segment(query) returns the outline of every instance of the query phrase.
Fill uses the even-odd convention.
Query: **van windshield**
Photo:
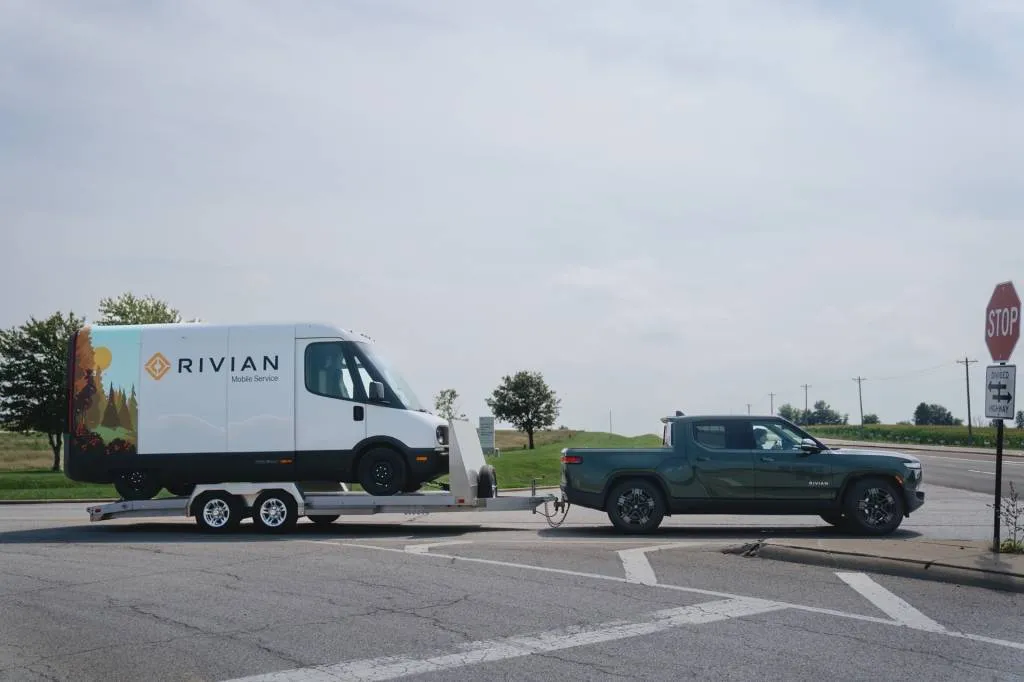
[[[370,344],[363,342],[356,342],[359,350],[368,362],[373,365],[384,378],[388,385],[403,404],[410,410],[427,412],[426,410],[402,375],[393,368],[389,363],[376,353]]]

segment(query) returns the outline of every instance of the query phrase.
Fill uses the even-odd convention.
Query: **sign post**
[[[1002,501],[1002,467],[1004,436],[1004,419],[1013,417],[1015,405],[1015,388],[1016,366],[1006,365],[1020,336],[1021,312],[1021,302],[1012,282],[1008,281],[996,285],[986,309],[985,340],[993,361],[1000,364],[986,368],[986,417],[996,419],[997,430],[993,551],[1000,553],[1000,516]]]

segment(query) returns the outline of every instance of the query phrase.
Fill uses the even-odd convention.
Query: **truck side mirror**
[[[376,381],[371,381],[369,384],[369,400],[372,402],[384,402],[385,398],[384,387],[383,383]]]
[[[813,440],[809,438],[803,438],[800,444],[800,449],[805,452],[812,453],[816,453],[821,451],[821,447]]]

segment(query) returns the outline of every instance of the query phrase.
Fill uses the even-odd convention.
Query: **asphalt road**
[[[82,505],[5,505],[0,514],[0,680],[164,680],[236,682],[302,682],[353,679],[469,680],[495,676],[508,679],[822,679],[864,680],[912,675],[934,680],[1024,679],[1024,595],[723,554],[721,550],[741,539],[770,536],[830,537],[837,532],[807,517],[674,517],[656,537],[637,539],[612,533],[604,514],[573,508],[559,529],[530,512],[356,517],[322,530],[303,520],[294,535],[261,537],[246,523],[239,534],[218,539],[200,534],[192,520],[176,519],[87,522]],[[987,518],[980,494],[930,487],[928,503],[897,536],[958,536]]]

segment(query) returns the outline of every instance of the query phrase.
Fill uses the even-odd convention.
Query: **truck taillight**
[[[561,458],[561,462],[564,464],[582,464],[582,457],[578,455],[563,455]]]

